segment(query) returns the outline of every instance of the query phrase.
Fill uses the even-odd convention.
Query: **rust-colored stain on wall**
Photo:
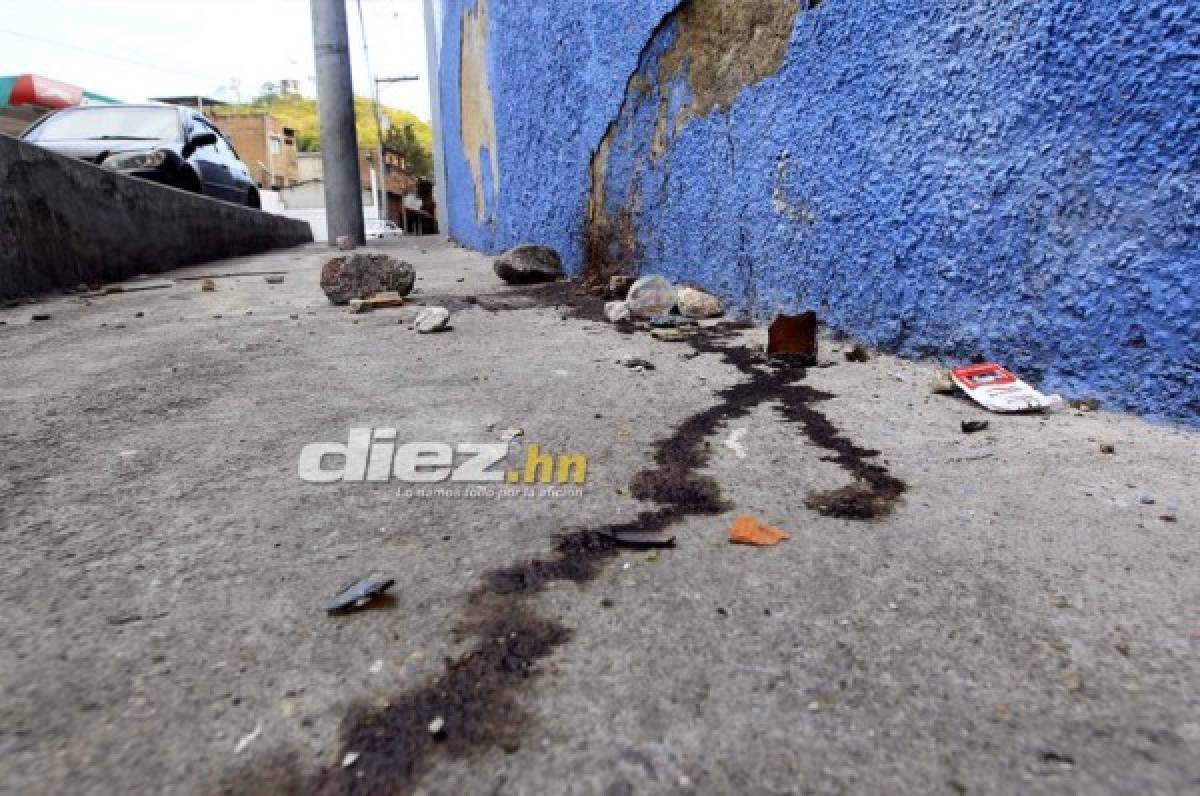
[[[483,176],[483,150],[486,146],[490,161],[493,195],[491,199],[494,206],[500,180],[495,111],[487,69],[487,49],[489,22],[488,0],[478,0],[477,8],[464,14],[462,25],[462,39],[460,69],[460,112],[462,145],[470,168],[474,185],[476,219],[481,224],[486,218],[488,204]]]
[[[586,257],[585,272],[596,280],[629,267],[639,248],[630,207],[617,212],[619,222],[609,217],[605,184],[613,141],[622,125],[632,118],[634,104],[654,101],[657,105],[656,125],[649,131],[648,160],[655,161],[670,150],[670,141],[689,119],[729,110],[744,88],[770,77],[782,67],[797,16],[802,6],[801,0],[684,0],[663,21],[650,40],[651,44],[673,26],[676,32],[674,42],[659,60],[655,85],[645,72],[651,66],[643,61],[629,81],[620,114],[610,125],[594,154],[591,166],[591,190],[585,234]],[[687,78],[692,99],[669,118],[668,86],[683,74]]]

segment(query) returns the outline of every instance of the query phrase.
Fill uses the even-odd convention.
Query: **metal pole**
[[[434,167],[435,210],[440,232],[445,235],[448,231],[446,221],[448,209],[446,205],[447,188],[442,141],[442,128],[440,94],[440,34],[441,20],[440,16],[442,5],[440,0],[425,0],[424,6],[425,27],[432,123]]]
[[[390,218],[388,196],[388,189],[386,169],[386,161],[384,145],[384,134],[378,96],[378,84],[374,82],[373,87],[374,93],[373,97],[374,113],[377,126],[381,202],[380,207],[380,220],[389,222]]]
[[[359,246],[365,243],[361,190],[346,12],[344,0],[310,0],[312,14],[326,214],[329,241],[334,244],[340,236],[346,236]]]
[[[379,130],[380,142],[381,173],[384,175],[383,180],[385,195],[387,190],[385,154],[383,144],[383,134],[379,98],[379,84],[391,84],[419,80],[415,75],[389,78],[377,78],[373,80],[374,92],[374,104],[377,126]],[[402,197],[401,206],[402,222],[407,235],[407,216]]]

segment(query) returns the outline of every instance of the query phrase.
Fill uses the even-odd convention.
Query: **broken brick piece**
[[[818,320],[815,312],[810,311],[798,316],[779,315],[769,327],[769,336],[767,354],[772,357],[782,355],[789,359],[815,364],[818,356],[818,344],[817,340]]]
[[[773,546],[784,540],[791,539],[790,534],[782,530],[766,524],[749,515],[744,515],[736,518],[730,532],[730,543],[757,546]]]

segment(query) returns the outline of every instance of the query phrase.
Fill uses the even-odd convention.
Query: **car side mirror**
[[[190,138],[184,148],[183,154],[185,158],[190,156],[198,149],[207,146],[213,145],[217,143],[217,138],[215,134],[210,132],[198,134]]]

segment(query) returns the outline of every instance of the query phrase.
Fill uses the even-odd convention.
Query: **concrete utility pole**
[[[315,59],[328,236],[330,243],[336,243],[339,236],[347,236],[358,245],[365,244],[365,237],[354,106],[354,99],[345,0],[310,0],[313,23]]]
[[[424,0],[424,15],[432,121],[434,168],[435,200],[439,231],[443,234],[447,234],[447,190],[442,133],[440,93],[440,45],[442,0]]]

